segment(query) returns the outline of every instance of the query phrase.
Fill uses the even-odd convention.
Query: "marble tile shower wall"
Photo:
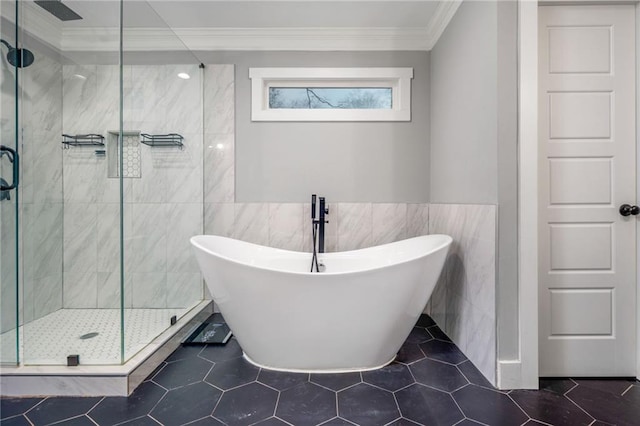
[[[441,276],[426,310],[436,322],[490,381],[495,384],[496,358],[496,317],[495,310],[496,256],[496,205],[473,205],[431,204],[429,208],[429,233],[442,233],[451,235],[454,241]]]
[[[21,202],[20,243],[21,252],[20,267],[22,290],[20,301],[21,322],[26,323],[42,317],[61,308],[63,277],[62,270],[63,240],[62,229],[63,217],[62,154],[60,149],[62,89],[62,66],[54,60],[39,52],[35,52],[36,59],[31,66],[20,71],[21,105],[20,115],[22,132],[20,144],[21,158],[20,198]],[[2,279],[3,285],[10,285],[14,281]],[[13,108],[8,110],[13,113]]]
[[[140,178],[124,178],[125,306],[139,308],[170,308],[191,306],[195,301],[202,299],[202,279],[189,245],[189,237],[202,232],[204,191],[203,149],[202,76],[197,65],[165,65],[161,66],[125,66],[123,71],[124,87],[124,130],[155,134],[178,133],[184,136],[184,149],[140,146]],[[119,236],[119,178],[109,178],[109,157],[95,155],[95,148],[72,148],[64,150],[64,308],[118,308],[120,301]],[[93,66],[65,65],[63,71],[63,129],[66,134],[98,133],[104,135],[119,129],[119,70],[117,66]],[[186,72],[192,76],[187,80],[177,78],[178,72]],[[215,93],[215,81],[207,88]],[[207,69],[208,73],[216,74],[216,69]]]

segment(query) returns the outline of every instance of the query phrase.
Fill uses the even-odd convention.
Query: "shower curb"
[[[70,396],[128,396],[177,348],[193,327],[208,318],[213,312],[213,301],[205,300],[195,306],[174,325],[170,327],[157,337],[148,345],[123,365],[103,366],[79,366],[75,367],[57,366],[38,366],[0,367],[0,397]]]

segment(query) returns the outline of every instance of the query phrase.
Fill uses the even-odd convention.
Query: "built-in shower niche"
[[[141,178],[141,149],[140,144],[141,132],[138,130],[126,130],[122,132],[122,150],[120,150],[120,131],[108,131],[107,140],[108,178],[118,178],[122,175],[125,178]],[[122,159],[119,157],[122,152]],[[122,166],[122,174],[120,169]]]

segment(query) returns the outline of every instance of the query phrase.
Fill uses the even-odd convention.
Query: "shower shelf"
[[[174,133],[166,134],[150,135],[152,134],[141,133],[141,142],[149,146],[156,147],[169,147],[176,146],[183,150],[183,142],[184,138],[180,134]]]
[[[62,134],[63,140],[62,139],[63,148],[68,148],[71,146],[104,146],[104,136],[97,134],[84,134],[74,135]]]

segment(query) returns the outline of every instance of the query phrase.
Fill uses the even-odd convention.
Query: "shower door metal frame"
[[[14,303],[14,311],[13,328],[15,332],[14,348],[15,352],[15,360],[8,360],[0,359],[0,364],[8,366],[16,365],[20,365],[20,336],[19,332],[20,318],[20,289],[19,284],[20,276],[19,261],[20,263],[19,250],[20,235],[19,230],[19,215],[20,201],[18,183],[19,185],[19,148],[20,132],[19,97],[20,93],[19,86],[19,70],[18,63],[13,65],[14,72],[13,103],[13,146],[3,146],[3,151],[11,152],[9,159],[11,163],[11,172],[12,178],[11,188],[6,190],[12,192],[13,198],[12,208],[7,209],[13,216],[14,225],[12,230],[12,244],[6,244],[10,247],[3,247],[7,241],[7,236],[3,235],[2,241],[3,249],[6,248],[13,252],[13,257],[10,265],[5,265],[4,268],[9,267],[13,273],[11,279],[13,281]],[[14,2],[15,10],[14,46],[18,48],[20,40],[19,36],[20,32],[19,20],[20,16],[19,11],[20,5],[18,0]],[[2,159],[4,155],[0,156],[1,164],[8,164]],[[5,172],[4,167],[0,166],[0,171]],[[6,175],[2,173],[3,178]]]

